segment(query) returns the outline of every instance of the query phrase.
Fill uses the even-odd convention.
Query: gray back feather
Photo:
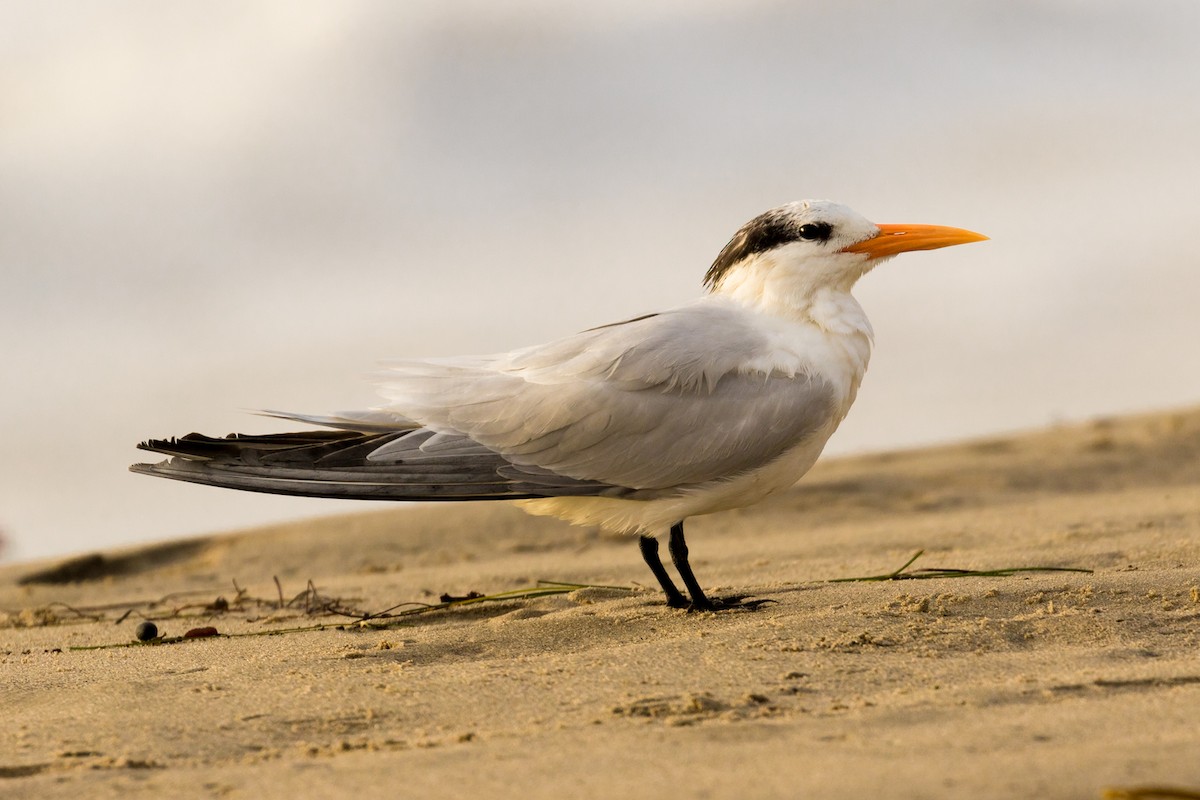
[[[551,475],[636,489],[664,489],[696,485],[763,466],[829,423],[835,412],[831,386],[810,376],[738,372],[739,366],[764,353],[769,344],[734,311],[717,305],[699,305],[581,333],[560,341],[506,355],[457,361],[395,363],[384,376],[383,393],[393,404],[388,408],[438,432],[446,446],[460,437],[513,463],[510,473],[527,468],[541,480]],[[400,459],[410,450],[405,438],[385,444],[368,457],[377,464]]]

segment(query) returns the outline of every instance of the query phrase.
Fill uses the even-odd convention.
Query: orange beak
[[[910,251],[938,249],[944,247],[987,240],[989,237],[967,230],[945,226],[923,225],[882,224],[878,225],[880,232],[877,236],[843,248],[842,252],[867,254],[870,258],[882,258]]]

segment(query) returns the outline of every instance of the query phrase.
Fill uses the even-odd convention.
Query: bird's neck
[[[800,271],[781,269],[770,257],[753,260],[730,272],[713,290],[712,295],[732,301],[753,311],[795,322],[813,324],[825,331],[835,334],[864,332],[870,337],[870,327],[861,308],[851,294],[851,289],[868,267],[857,273],[827,273],[816,270]]]
[[[835,388],[839,409],[839,419],[848,411],[869,363],[873,342],[873,331],[864,311],[850,293],[854,280],[824,282],[822,286],[800,281],[762,279],[762,272],[744,271],[728,275],[710,295],[712,301],[735,304],[759,319],[757,327],[769,336],[770,365],[762,366],[763,371],[777,371],[787,374],[815,371],[825,377]]]

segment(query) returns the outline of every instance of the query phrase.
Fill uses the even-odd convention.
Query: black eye
[[[798,237],[807,241],[826,241],[830,238],[832,231],[832,226],[827,223],[809,223],[801,226],[798,230]]]

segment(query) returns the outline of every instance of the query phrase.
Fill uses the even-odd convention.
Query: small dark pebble
[[[191,629],[183,634],[183,638],[199,638],[210,637],[219,635],[218,630],[214,627],[209,626],[207,627],[203,627]]]
[[[143,621],[136,626],[135,633],[136,638],[140,641],[149,641],[155,639],[158,635],[158,631],[157,627],[153,622]]]

